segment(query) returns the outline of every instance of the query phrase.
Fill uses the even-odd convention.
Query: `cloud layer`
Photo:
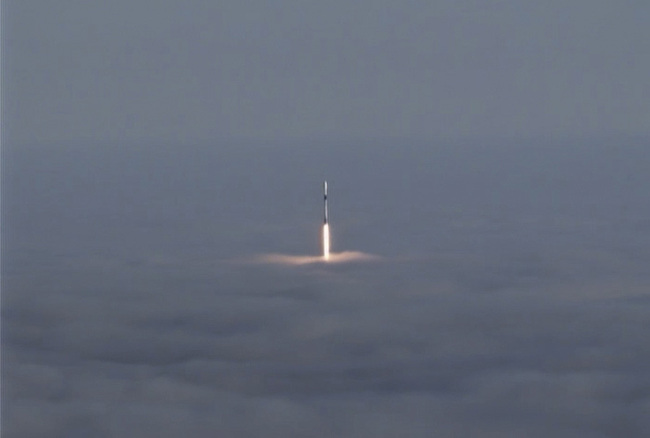
[[[511,271],[512,262],[454,263],[461,272],[448,272],[449,260],[423,260],[393,265],[384,263],[353,267],[314,265],[290,268],[245,266],[212,274],[203,282],[142,266],[119,280],[86,268],[86,274],[105,284],[90,282],[83,289],[53,275],[28,288],[7,281],[3,298],[4,432],[12,436],[177,436],[180,432],[194,435],[347,436],[455,436],[459,434],[499,436],[526,432],[530,436],[642,436],[649,428],[650,387],[648,333],[648,279],[611,274],[596,282],[548,267],[554,261],[543,258],[521,262],[516,273]],[[587,260],[573,258],[571,270],[599,268]],[[546,272],[542,279],[533,273]]]
[[[649,241],[648,204],[650,149],[646,140],[621,139],[614,143],[553,143],[497,146],[417,144],[328,145],[310,148],[214,145],[191,148],[111,148],[9,149],[3,156],[13,164],[3,173],[2,384],[3,434],[14,437],[89,436],[107,437],[244,436],[442,437],[471,436],[644,437],[650,429]],[[323,173],[328,173],[333,250],[352,249],[382,256],[372,263],[291,263],[312,258],[285,254],[319,254]],[[262,263],[248,263],[256,254],[270,254]],[[360,258],[362,254],[342,252],[335,257]]]

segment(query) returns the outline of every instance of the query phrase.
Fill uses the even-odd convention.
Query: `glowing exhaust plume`
[[[323,256],[325,260],[329,260],[330,254],[330,243],[329,228],[329,224],[325,223],[323,226],[323,234],[322,232],[323,240]]]

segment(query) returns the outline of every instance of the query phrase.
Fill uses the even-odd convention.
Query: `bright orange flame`
[[[325,260],[328,260],[330,255],[330,241],[329,230],[329,226],[327,223],[323,225],[323,256]]]

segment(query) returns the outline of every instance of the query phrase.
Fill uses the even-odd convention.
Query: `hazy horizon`
[[[2,1],[2,433],[12,437],[175,437],[179,436],[376,437],[410,436],[644,437],[650,430],[650,202],[649,30],[650,4],[632,1],[516,2],[441,1],[279,2],[124,1],[98,2]],[[329,220],[336,263],[319,262],[323,182],[328,184]]]

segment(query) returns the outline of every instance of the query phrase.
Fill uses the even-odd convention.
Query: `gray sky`
[[[191,142],[238,138],[261,140],[296,138],[413,138],[418,139],[553,136],[595,136],[612,133],[646,135],[650,130],[650,29],[650,5],[644,1],[585,0],[532,2],[510,1],[335,1],[321,2],[279,1],[125,1],[93,2],[64,0],[56,1],[3,2],[5,122],[9,127],[5,139],[22,143],[77,142]]]
[[[648,82],[650,75],[650,8],[646,1],[305,2],[3,1],[2,247],[2,433],[9,437],[388,437],[647,437],[650,430],[650,270],[650,148]],[[328,178],[332,249],[379,255],[373,262],[290,266],[249,262],[265,255],[308,256],[319,254],[323,179]]]

